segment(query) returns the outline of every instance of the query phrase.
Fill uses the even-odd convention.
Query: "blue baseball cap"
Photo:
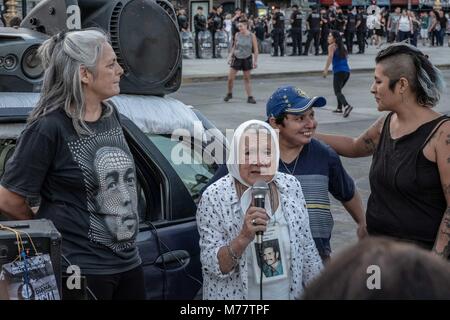
[[[302,114],[307,110],[312,107],[322,107],[326,105],[326,98],[317,96],[312,98],[308,97],[306,93],[300,89],[293,86],[285,86],[277,89],[271,96],[268,101],[266,105],[266,113],[267,117],[276,117],[283,113],[298,114]]]

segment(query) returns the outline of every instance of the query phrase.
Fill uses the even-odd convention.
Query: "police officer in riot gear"
[[[347,19],[342,10],[339,6],[336,10],[335,27],[336,30],[343,34],[345,30],[346,21]]]
[[[363,7],[359,7],[357,17],[356,29],[357,39],[359,49],[358,54],[364,54],[365,50],[366,39],[367,31],[367,14]]]
[[[330,28],[329,27],[329,17],[325,8],[320,9],[321,29],[320,40],[322,52],[323,56],[328,54],[328,36]]]
[[[206,31],[206,26],[207,20],[204,14],[203,13],[203,7],[199,6],[197,9],[197,13],[194,17],[194,22],[195,38],[196,54],[196,58],[201,58],[199,53],[200,49],[199,38],[199,33],[203,31]]]
[[[312,40],[314,39],[315,55],[319,55],[319,48],[320,30],[321,17],[316,6],[312,6],[312,11],[309,15],[306,22],[307,22],[307,26],[308,34],[307,41],[305,45],[305,49],[303,55],[308,55],[309,48]]]
[[[183,32],[187,32],[189,28],[188,19],[185,12],[185,9],[181,8],[178,13],[177,20],[179,28],[179,30]]]
[[[291,27],[290,31],[291,33],[292,42],[293,50],[291,56],[300,55],[301,55],[302,51],[302,14],[298,9],[298,5],[293,4],[295,5],[292,6],[293,11],[290,17]]]
[[[216,58],[216,41],[215,37],[216,31],[222,30],[223,26],[223,20],[221,15],[222,7],[217,8],[213,7],[208,17],[208,29],[211,33],[212,41],[212,50],[213,58]]]
[[[273,28],[272,33],[274,52],[273,56],[278,56],[278,47],[280,50],[280,55],[284,57],[284,36],[285,26],[284,15],[281,11],[280,13],[280,8],[279,6],[275,6],[274,14],[273,14],[272,18]]]
[[[348,13],[347,20],[345,35],[346,35],[346,42],[347,50],[349,54],[353,53],[353,43],[356,31],[356,22],[357,17],[356,16],[356,12],[353,10]]]

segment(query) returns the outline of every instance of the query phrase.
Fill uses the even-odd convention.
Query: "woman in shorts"
[[[248,96],[247,103],[255,104],[256,102],[252,94],[250,78],[251,70],[257,67],[258,48],[256,36],[248,30],[248,24],[247,20],[240,20],[238,25],[239,31],[235,36],[235,40],[228,59],[228,63],[230,64],[230,71],[228,77],[228,92],[223,101],[228,102],[232,97],[232,92],[235,78],[238,71],[242,70],[244,74],[244,84],[247,95]]]

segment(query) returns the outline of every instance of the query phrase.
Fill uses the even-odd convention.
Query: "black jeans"
[[[342,107],[348,105],[348,103],[345,97],[342,93],[342,90],[348,80],[350,76],[350,72],[336,72],[338,73],[334,73],[333,82],[333,86],[335,94],[337,98],[337,109],[342,109]]]
[[[146,296],[145,291],[145,286],[144,275],[142,265],[130,270],[122,273],[110,275],[86,275],[87,285],[99,301],[100,300],[144,300]]]

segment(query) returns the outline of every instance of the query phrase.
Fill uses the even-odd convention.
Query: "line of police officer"
[[[197,7],[197,12],[194,17],[195,44],[196,52],[196,58],[201,58],[200,54],[199,37],[199,33],[208,29],[210,31],[212,40],[212,52],[213,58],[216,58],[216,41],[215,36],[216,32],[223,29],[223,23],[224,19],[222,13],[223,9],[222,6],[217,7],[213,7],[207,18],[203,13],[203,7]]]
[[[308,55],[311,42],[314,40],[315,55],[319,55],[319,44],[324,55],[328,54],[327,50],[328,46],[327,39],[330,30],[337,30],[344,34],[346,41],[347,50],[349,53],[353,53],[353,45],[355,36],[356,34],[359,49],[358,53],[364,53],[366,44],[367,30],[367,14],[362,6],[359,8],[357,14],[353,9],[345,16],[341,8],[327,10],[323,8],[319,11],[316,7],[312,7],[312,11],[308,16],[306,22],[307,35],[308,35],[303,55]]]
[[[357,53],[364,53],[366,44],[367,30],[367,14],[362,6],[359,8],[357,14],[353,9],[345,16],[341,8],[327,10],[323,8],[319,11],[317,6],[313,6],[312,11],[308,16],[306,20],[306,30],[307,38],[304,50],[302,55],[308,55],[311,42],[314,42],[315,55],[319,55],[319,46],[322,50],[322,54],[326,55],[328,47],[327,38],[331,29],[339,31],[345,35],[347,50],[349,53],[353,53],[353,45],[356,34],[359,51]],[[303,15],[299,10],[297,5],[292,5],[293,12],[290,17],[292,45],[293,49],[291,55],[298,55],[302,54],[302,23]],[[284,30],[285,26],[284,21],[284,16],[279,7],[275,7],[274,13],[272,17],[272,22],[273,26],[272,35],[274,50],[274,56],[278,56],[278,47],[282,57],[284,54]]]
[[[297,5],[293,5],[290,19],[291,27],[290,31],[293,49],[291,55],[308,55],[311,42],[314,42],[315,55],[319,55],[319,47],[321,48],[322,54],[326,55],[328,46],[327,39],[330,30],[337,30],[341,32],[346,40],[347,51],[353,54],[353,47],[355,35],[356,35],[359,51],[356,53],[364,53],[366,44],[367,30],[367,14],[363,7],[360,7],[357,13],[354,8],[345,15],[340,7],[334,8],[333,6],[329,11],[324,8],[319,10],[317,6],[313,6],[311,11],[306,20],[306,28],[305,33],[307,37],[304,50],[302,53],[302,25],[303,15]],[[212,40],[213,58],[216,58],[215,32],[223,29],[223,23],[222,6],[215,8],[214,6],[207,19],[203,12],[203,8],[198,6],[196,15],[194,17],[194,24],[196,53],[196,57],[200,59],[198,32],[209,30],[211,32]],[[284,14],[280,11],[280,7],[276,5],[272,18],[272,24],[273,28],[271,34],[273,42],[273,56],[284,56],[285,28]],[[233,18],[233,37],[237,30],[236,26],[242,14],[241,10],[238,7]],[[180,29],[182,29],[181,24],[187,29],[187,18],[184,14],[179,21]]]

